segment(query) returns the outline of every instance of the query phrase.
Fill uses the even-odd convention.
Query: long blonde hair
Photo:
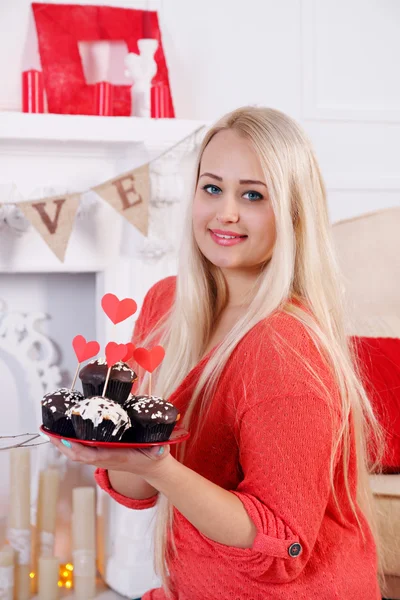
[[[341,427],[332,449],[330,476],[334,495],[334,466],[338,453],[342,452],[345,489],[352,511],[364,534],[356,503],[368,521],[380,555],[373,501],[369,483],[369,444],[375,443],[374,456],[380,457],[378,449],[383,447],[381,431],[361,382],[347,335],[342,285],[332,246],[325,188],[317,161],[310,142],[298,124],[281,112],[267,108],[243,107],[223,117],[208,131],[200,149],[196,172],[196,186],[203,152],[210,140],[221,130],[232,129],[250,142],[258,156],[264,173],[276,221],[276,240],[272,257],[261,272],[248,309],[214,352],[201,374],[183,420],[183,425],[189,428],[192,413],[206,410],[219,377],[235,347],[254,325],[278,309],[289,312],[307,328],[321,352],[326,356],[336,380],[341,399]],[[227,302],[227,289],[222,273],[201,254],[193,236],[190,206],[179,261],[175,301],[170,312],[144,342],[150,344],[157,335],[166,349],[166,357],[154,380],[155,393],[167,398],[203,356],[217,318]],[[174,548],[172,530],[172,508],[162,495],[159,500],[158,521],[156,529],[156,565],[168,593],[167,557]],[[348,475],[350,444],[350,416],[354,424],[358,470],[357,498],[355,503],[350,490]],[[292,298],[299,298],[308,308],[307,312],[297,303],[288,302]],[[140,388],[144,394],[147,385],[145,380]]]

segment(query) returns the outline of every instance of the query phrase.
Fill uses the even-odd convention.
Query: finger
[[[169,454],[170,449],[169,445],[162,445],[164,446],[160,446],[152,447],[148,449],[138,449],[139,451],[150,459],[153,460],[160,460],[164,458]]]
[[[53,438],[51,441],[58,449],[62,454],[71,460],[75,462],[81,462],[87,464],[96,464],[96,460],[98,459],[97,452],[97,448],[90,448],[78,443],[71,442],[68,440],[57,440]]]
[[[57,438],[50,437],[49,442],[54,446],[61,452],[64,454],[65,449],[66,451],[66,446],[61,443],[61,440],[55,439]]]

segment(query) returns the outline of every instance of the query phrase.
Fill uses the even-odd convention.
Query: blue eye
[[[244,197],[251,201],[255,201],[258,200],[263,199],[263,196],[259,193],[255,191],[249,191],[245,193],[243,197]]]
[[[202,189],[211,195],[218,195],[220,194],[222,190],[217,186],[210,184],[208,184],[204,186],[203,185]]]

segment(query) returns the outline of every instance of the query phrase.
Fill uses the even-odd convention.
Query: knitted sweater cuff
[[[97,469],[94,475],[96,482],[99,486],[102,489],[106,492],[118,503],[128,508],[135,510],[142,510],[154,507],[157,502],[158,494],[148,498],[140,500],[129,498],[120,494],[114,490],[110,482],[107,470],[101,469]]]

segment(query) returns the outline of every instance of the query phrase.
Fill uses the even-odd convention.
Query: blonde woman
[[[357,374],[346,337],[340,285],[331,244],[325,192],[318,164],[307,137],[293,120],[274,109],[242,108],[223,117],[208,133],[200,150],[194,196],[185,230],[177,278],[162,280],[148,292],[136,327],[134,342],[145,345],[163,344],[167,354],[155,380],[155,393],[173,402],[183,414],[183,424],[193,434],[180,453],[164,445],[159,452],[93,449],[76,444],[57,447],[73,460],[98,466],[97,482],[119,502],[135,510],[159,504],[156,546],[158,568],[163,578],[163,587],[146,593],[142,600],[253,600],[276,599],[373,600],[380,599],[374,517],[368,481],[367,443],[380,441],[379,429]]]

